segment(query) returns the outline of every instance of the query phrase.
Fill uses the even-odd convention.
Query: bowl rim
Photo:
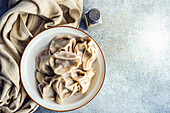
[[[103,85],[105,79],[106,73],[106,64],[105,60],[104,55],[99,45],[89,34],[82,30],[74,27],[68,26],[53,26],[55,27],[51,27],[44,30],[37,34],[32,38],[24,49],[23,53],[22,54],[20,62],[20,66],[19,70],[21,82],[24,89],[28,96],[38,105],[46,109],[53,111],[62,112],[66,112],[76,110],[86,105],[94,99],[97,95],[101,89]],[[60,27],[75,29],[75,30],[79,30],[81,32],[85,34],[93,40],[97,45],[101,52],[103,58],[104,66],[104,75],[102,83],[99,89],[96,93],[89,101],[82,105],[73,109],[65,110],[57,110],[48,108],[42,105],[41,105],[32,98],[27,91],[23,83],[21,75],[21,64],[23,56],[23,54],[24,54],[27,47],[33,39],[43,32],[49,30],[49,29],[58,28],[62,28]]]

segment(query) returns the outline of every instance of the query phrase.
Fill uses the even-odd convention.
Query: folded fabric
[[[26,94],[22,85],[20,81],[19,68],[20,61],[23,51],[30,40],[38,33],[47,28],[59,25],[78,27],[81,19],[83,0],[9,0],[9,10],[1,17],[0,22],[0,107],[1,111],[0,112],[9,113],[13,112],[18,113],[24,113],[33,112],[39,106],[31,100]]]

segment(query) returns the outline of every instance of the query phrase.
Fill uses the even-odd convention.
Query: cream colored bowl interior
[[[38,89],[37,86],[37,82],[35,76],[35,60],[37,55],[43,48],[47,47],[50,42],[55,36],[60,35],[74,35],[82,37],[89,37],[85,33],[79,30],[73,28],[67,27],[55,27],[42,32],[43,33],[38,34],[28,45],[25,50],[22,57],[21,64],[21,79],[24,87],[29,96],[36,102],[43,107],[47,108],[51,110],[59,111],[63,111],[72,110],[80,107],[86,104],[87,103],[97,94],[101,87],[104,80],[105,72],[105,64],[104,59],[102,55],[102,53],[99,48],[98,57],[93,66],[95,68],[96,74],[92,79],[91,84],[88,90],[85,94],[81,95],[74,96],[70,97],[65,100],[63,105],[60,105],[50,100],[46,100],[42,99]]]

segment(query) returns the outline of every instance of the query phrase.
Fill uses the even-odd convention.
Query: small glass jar
[[[90,9],[89,11],[85,12],[85,19],[87,27],[87,30],[91,30],[97,26],[101,24],[102,24],[102,22],[101,15],[99,10],[95,8]]]

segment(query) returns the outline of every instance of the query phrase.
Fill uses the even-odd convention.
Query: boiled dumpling
[[[82,57],[84,53],[84,52],[87,48],[87,43],[85,42],[83,43],[78,43],[75,48],[74,50],[77,55],[81,57],[82,60]]]
[[[88,70],[92,67],[92,63],[96,60],[97,56],[97,50],[98,52],[96,44],[91,40],[93,39],[87,38],[80,38],[82,39],[77,39],[77,45],[75,46],[74,53],[75,53],[79,56],[81,57],[82,65],[82,66],[84,70]]]
[[[87,49],[85,49],[82,59],[83,68],[84,70],[88,70],[93,67],[92,66],[92,65],[95,60],[96,60],[97,56],[97,51],[98,51],[95,43],[91,41],[91,43],[90,41],[87,45]]]
[[[70,91],[71,91],[70,97],[71,96],[80,90],[80,86],[75,80],[74,82],[74,78],[73,80],[70,74],[71,73],[66,73],[68,74],[61,75],[66,79],[66,82],[65,87]]]
[[[55,53],[51,56],[49,61],[51,66],[54,71],[54,73],[59,75],[62,74],[68,73],[77,68],[81,64],[80,57],[75,54],[75,53],[63,51],[59,51],[61,52],[57,52]]]
[[[50,50],[52,54],[53,54],[58,51],[64,51],[73,52],[73,50],[75,46],[76,42],[75,38],[73,38],[70,36],[56,36],[52,41],[50,45]]]
[[[53,70],[51,68],[49,64],[50,54],[49,49],[45,49],[41,51],[36,58],[36,69],[41,72],[45,74],[51,75],[52,73],[53,75]]]
[[[71,76],[73,79],[74,80],[79,83],[77,84],[80,84],[81,88],[80,93],[82,94],[86,92],[89,87],[90,83],[90,82],[92,78],[95,74],[93,70],[94,69],[87,70],[89,71],[84,71],[77,69],[78,70],[74,70],[71,74]]]
[[[44,82],[41,82],[38,86],[40,92],[43,99],[45,99],[54,100],[55,98],[55,92],[52,87],[52,85],[53,81],[52,83],[52,77],[47,77],[42,81]]]
[[[56,94],[56,101],[58,104],[62,104],[65,98],[69,97],[70,96],[71,96],[78,91],[78,88],[77,83],[74,83],[73,79],[69,78],[71,77],[58,76],[56,77],[54,77],[53,89],[55,90]]]

